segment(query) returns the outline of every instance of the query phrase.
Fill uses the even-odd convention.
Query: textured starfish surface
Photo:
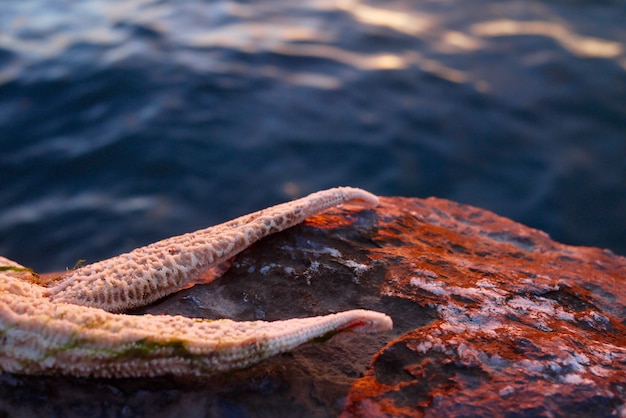
[[[286,229],[321,211],[345,202],[376,205],[379,198],[363,190],[344,186],[315,193],[301,199],[268,208],[207,229],[163,240],[122,255],[74,270],[43,286],[39,276],[11,260],[0,258],[0,371],[27,374],[65,374],[78,376],[121,377],[168,375],[207,375],[243,368],[331,332],[352,329],[367,332],[390,330],[392,323],[388,316],[374,311],[353,310],[325,316],[269,322],[260,321],[238,322],[226,319],[212,320],[162,315],[125,315],[117,312],[147,304],[195,283],[206,269],[216,268],[262,237]]]

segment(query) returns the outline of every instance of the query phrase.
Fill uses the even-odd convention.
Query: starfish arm
[[[231,258],[258,240],[270,234],[281,231],[299,223],[308,217],[331,207],[347,202],[353,202],[374,206],[379,202],[376,196],[364,190],[348,187],[339,187],[315,193],[303,198],[275,206],[202,230],[166,239],[136,250],[71,271],[48,288],[47,293],[52,301],[70,303],[101,308],[111,312],[118,312],[150,303],[190,285],[200,273]]]
[[[325,316],[269,322],[237,322],[229,320],[204,320],[178,316],[150,315],[137,316],[110,313],[100,309],[50,301],[46,298],[28,296],[31,284],[0,274],[0,338],[2,345],[0,352],[0,370],[22,374],[67,374],[77,376],[110,377],[132,377],[165,375],[186,376],[193,375],[204,376],[244,368],[276,354],[290,350],[304,343],[336,331],[351,329],[367,332],[385,331],[392,327],[391,319],[384,314],[363,310],[354,310]]]

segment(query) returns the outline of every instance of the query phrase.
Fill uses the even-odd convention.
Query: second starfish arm
[[[192,375],[204,376],[244,368],[279,353],[287,351],[330,332],[352,329],[368,332],[384,331],[391,328],[391,319],[386,315],[372,311],[354,310],[325,316],[269,322],[237,322],[230,320],[204,320],[177,316],[147,315],[139,316],[109,313],[100,309],[51,302],[44,298],[36,298],[1,292],[0,297],[0,335],[4,344],[0,353],[0,371],[24,374],[68,374],[76,376],[109,377],[129,377],[167,375],[183,376]],[[23,283],[14,282],[15,287],[30,292]]]
[[[374,206],[379,202],[376,196],[364,190],[348,187],[339,187],[314,193],[303,198],[271,207],[209,228],[163,240],[122,255],[86,266],[70,272],[49,286],[47,293],[51,300],[101,308],[111,312],[119,312],[150,303],[189,285],[204,271],[229,259],[263,237],[288,228],[323,210],[347,202],[354,202]]]

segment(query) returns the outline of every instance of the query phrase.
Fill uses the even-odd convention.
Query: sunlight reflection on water
[[[359,185],[381,195],[440,196],[484,207],[549,232],[556,238],[570,243],[604,246],[625,254],[626,198],[626,53],[625,6],[620,3],[485,1],[474,2],[325,0],[244,2],[226,1],[87,0],[79,3],[28,0],[0,3],[0,159],[4,187],[0,189],[0,253],[37,268],[60,269],[80,258],[99,259],[162,237],[206,226],[292,197],[339,184]]]

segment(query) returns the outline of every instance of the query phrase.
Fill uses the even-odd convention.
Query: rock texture
[[[353,384],[343,415],[350,416],[626,416],[626,260],[607,251],[562,245],[554,242],[545,234],[482,210],[439,199],[386,201],[380,211],[376,241],[381,248],[371,253],[371,258],[383,262],[386,267],[386,276],[380,295],[401,298],[432,309],[436,317],[432,323],[412,330],[390,343],[376,355],[367,375]]]
[[[269,320],[318,315],[355,308],[372,309],[388,313],[394,319],[394,330],[378,336],[344,332],[318,344],[309,344],[245,370],[196,381],[164,379],[86,379],[0,375],[0,416],[92,416],[148,417],[191,416],[423,416],[600,416],[626,416],[626,259],[604,250],[566,246],[554,242],[545,234],[483,210],[439,199],[382,198],[377,209],[334,208],[293,228],[262,240],[238,256],[230,270],[219,281],[187,289],[136,313],[166,313],[208,318],[226,317],[241,320]]]

